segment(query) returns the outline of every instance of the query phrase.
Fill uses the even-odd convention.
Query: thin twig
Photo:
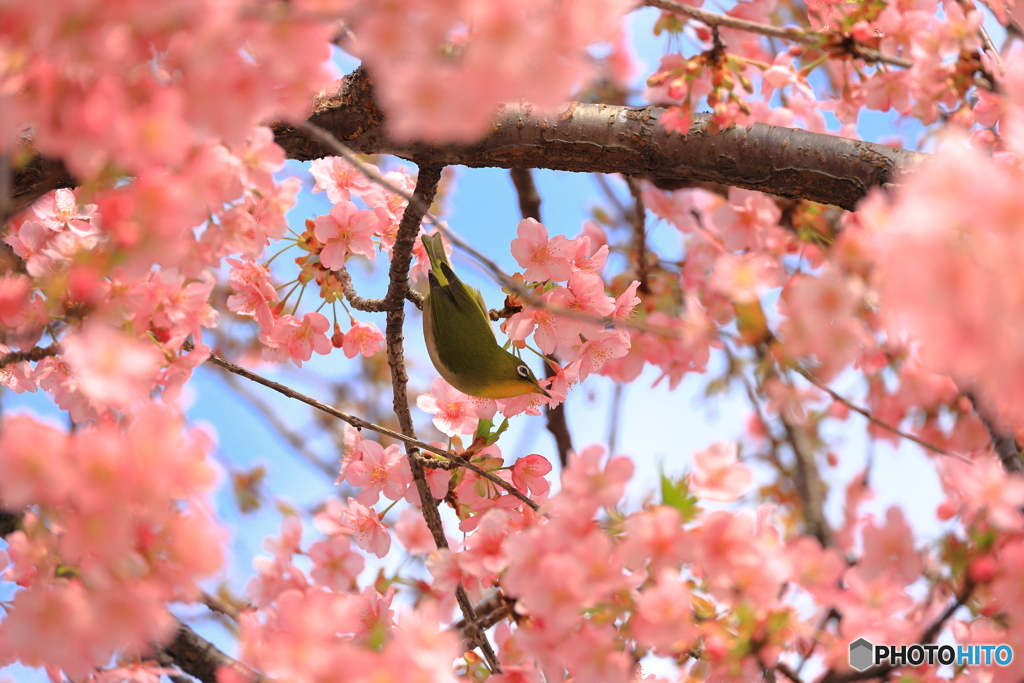
[[[629,176],[624,177],[633,200],[634,205],[630,215],[633,233],[633,251],[637,262],[636,271],[639,282],[638,291],[644,294],[649,293],[648,276],[649,261],[648,257],[646,236],[646,211],[643,199],[641,186],[638,180]]]
[[[297,400],[345,422],[358,429],[365,428],[434,454],[471,471],[506,490],[529,506],[533,510],[538,510],[538,505],[512,485],[461,456],[444,450],[390,429],[339,410],[327,404],[302,394],[287,386],[271,380],[243,368],[212,353],[207,361],[240,376],[267,387],[290,398]],[[183,347],[189,351],[193,348],[191,342],[186,342]]]
[[[305,435],[291,429],[287,423],[278,416],[278,412],[254,393],[248,390],[245,385],[228,375],[225,380],[230,388],[243,398],[259,413],[263,420],[283,438],[295,451],[300,457],[329,478],[332,483],[338,475],[338,468],[322,460],[309,450],[306,446],[308,439]]]
[[[807,532],[817,538],[823,547],[830,547],[833,543],[833,535],[824,513],[825,487],[818,468],[813,445],[807,430],[804,426],[796,424],[786,413],[785,407],[778,412],[779,419],[783,425],[788,443],[793,453],[796,469],[796,487],[802,504],[804,520]],[[759,362],[764,364],[768,350],[767,343],[761,342],[755,348]],[[780,381],[787,381],[775,373],[774,366],[768,366],[768,371]],[[758,391],[763,394],[763,382],[759,382]]]
[[[721,27],[733,29],[779,38],[806,45],[817,45],[823,42],[824,34],[810,33],[800,28],[792,27],[782,28],[710,12],[686,5],[676,0],[644,0],[642,5],[654,7],[672,13],[684,15],[702,22],[712,28]],[[855,54],[850,55],[870,62],[879,62],[911,69],[913,62],[903,58],[885,55],[877,50],[857,45]],[[823,43],[822,48],[828,48]]]
[[[951,452],[929,443],[913,435],[903,431],[877,418],[868,410],[853,403],[830,388],[805,369],[799,366],[793,366],[794,370],[816,387],[825,392],[834,400],[844,405],[851,410],[861,415],[874,424],[896,435],[913,442],[939,454],[959,459],[967,463],[972,463],[970,459],[960,454]]]
[[[204,591],[201,597],[202,603],[212,611],[221,614],[237,624],[240,618],[240,612],[235,606],[215,595]]]
[[[797,489],[803,503],[804,518],[808,533],[818,539],[823,547],[829,547],[833,544],[832,533],[824,514],[825,488],[818,469],[813,447],[811,443],[806,428],[796,424],[780,410],[779,418],[783,425],[786,433],[786,439],[793,451],[797,473]]]

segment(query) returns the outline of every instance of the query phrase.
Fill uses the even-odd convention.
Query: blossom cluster
[[[177,410],[151,401],[135,409],[123,423],[108,422],[69,433],[25,415],[6,416],[0,426],[0,498],[9,511],[27,508],[18,530],[6,536],[3,579],[19,585],[0,624],[0,662],[19,660],[28,666],[44,666],[80,679],[122,651],[144,651],[173,637],[175,624],[166,607],[169,602],[197,600],[200,590],[198,582],[221,571],[225,538],[205,499],[216,479],[207,457],[213,445],[209,435],[197,429],[186,429]]]
[[[751,472],[735,459],[734,447],[721,444],[695,457],[688,503],[648,505],[629,514],[618,512],[634,468],[628,457],[605,457],[602,447],[589,447],[573,457],[562,475],[561,491],[549,499],[540,491],[541,514],[499,506],[478,510],[474,532],[446,549],[430,552],[402,516],[395,529],[410,553],[426,554],[433,584],[420,584],[419,611],[405,614],[437,639],[436,623],[453,609],[453,592],[461,584],[477,602],[495,585],[514,601],[515,623],[495,629],[504,681],[538,681],[564,677],[623,682],[636,679],[635,663],[649,655],[673,659],[681,665],[700,651],[688,674],[714,680],[738,680],[753,676],[791,652],[825,645],[827,664],[845,666],[848,642],[858,636],[885,643],[908,643],[925,631],[950,599],[955,582],[941,583],[923,597],[914,588],[936,556],[919,546],[899,507],[890,508],[882,521],[860,511],[867,490],[853,484],[847,492],[846,517],[835,548],[823,548],[816,539],[802,535],[785,540],[774,522],[774,505],[761,506],[755,515],[723,510],[701,511],[699,501],[732,501],[742,495]],[[316,525],[328,538],[301,550],[301,527],[294,517],[285,523],[280,540],[269,541],[250,592],[257,609],[244,619],[244,660],[264,672],[308,682],[346,656],[381,674],[393,664],[377,656],[409,648],[406,620],[393,617],[394,588],[360,591],[355,580],[362,563],[348,545],[350,536],[363,548],[367,539],[386,532],[377,516],[353,500],[324,510]],[[1007,479],[991,456],[980,456],[970,465],[950,461],[940,471],[947,500],[943,505],[947,518],[958,515],[965,528],[977,532],[995,525],[1009,532],[994,546],[963,547],[979,600],[993,619],[953,624],[965,642],[1016,642],[1014,632],[996,624],[1019,604],[1020,564],[1012,562],[1024,542],[1018,508],[1024,501],[1024,478]],[[442,641],[435,644],[432,665],[447,673],[457,652]],[[834,609],[843,616],[837,631],[815,626]],[[292,561],[304,553],[313,562],[309,576]],[[295,660],[296,638],[304,657]],[[428,676],[416,665],[411,676]],[[1017,664],[1005,675],[1020,675]],[[354,446],[365,453],[365,441]]]

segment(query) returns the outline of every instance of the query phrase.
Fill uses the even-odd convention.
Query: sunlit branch
[[[362,297],[357,294],[352,283],[351,277],[346,268],[344,266],[335,271],[336,275],[341,287],[346,300],[352,307],[358,310],[366,312],[380,312],[384,311],[384,299],[367,299]]]
[[[813,445],[805,428],[795,423],[780,412],[779,418],[783,425],[786,433],[786,439],[793,452],[797,470],[796,483],[803,505],[803,515],[807,532],[817,538],[824,548],[833,543],[832,533],[824,514],[825,488],[818,469]]]
[[[480,627],[486,629],[500,622],[512,614],[515,600],[507,596],[499,589],[494,590],[486,597],[474,606],[474,610],[479,619]],[[461,632],[466,626],[466,620],[460,620],[451,627]]]
[[[334,90],[322,92],[314,103],[314,112],[307,122],[270,124],[278,142],[292,159],[305,160],[340,154],[330,140],[337,140],[361,154],[391,154],[419,163],[507,168],[517,167],[544,168],[577,172],[616,173],[648,178],[660,182],[678,180],[720,183],[792,198],[801,198],[852,209],[871,187],[895,184],[900,173],[916,168],[928,156],[917,152],[819,133],[764,124],[731,127],[714,134],[708,131],[709,114],[695,114],[687,135],[669,134],[658,123],[665,109],[573,102],[554,110],[542,110],[527,103],[508,103],[497,108],[489,134],[471,144],[399,143],[388,138],[384,117],[374,101],[372,80],[360,69],[346,77]],[[326,136],[315,134],[305,123],[324,130]]]

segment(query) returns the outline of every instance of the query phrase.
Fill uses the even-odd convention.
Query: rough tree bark
[[[463,145],[442,145],[394,142],[385,132],[385,118],[374,102],[372,80],[362,68],[337,83],[336,89],[317,94],[309,121],[328,131],[357,152],[394,155],[421,164],[511,168],[542,168],[578,172],[617,173],[660,180],[706,181],[852,209],[871,187],[892,185],[900,174],[918,166],[928,155],[902,149],[829,135],[762,124],[731,128],[715,134],[708,132],[708,115],[697,114],[688,135],[669,134],[657,124],[665,109],[571,102],[560,111],[541,111],[526,103],[501,106],[497,111],[492,131],[479,142]],[[49,190],[75,182],[56,162],[38,157],[14,174],[11,197],[14,210],[22,207]],[[290,159],[309,160],[332,155],[332,151],[304,131],[285,122],[273,122],[271,126]]]

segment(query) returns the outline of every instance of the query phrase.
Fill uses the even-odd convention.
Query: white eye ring
[[[529,368],[524,365],[519,365],[517,368],[517,373],[522,377],[528,379],[530,374]]]

